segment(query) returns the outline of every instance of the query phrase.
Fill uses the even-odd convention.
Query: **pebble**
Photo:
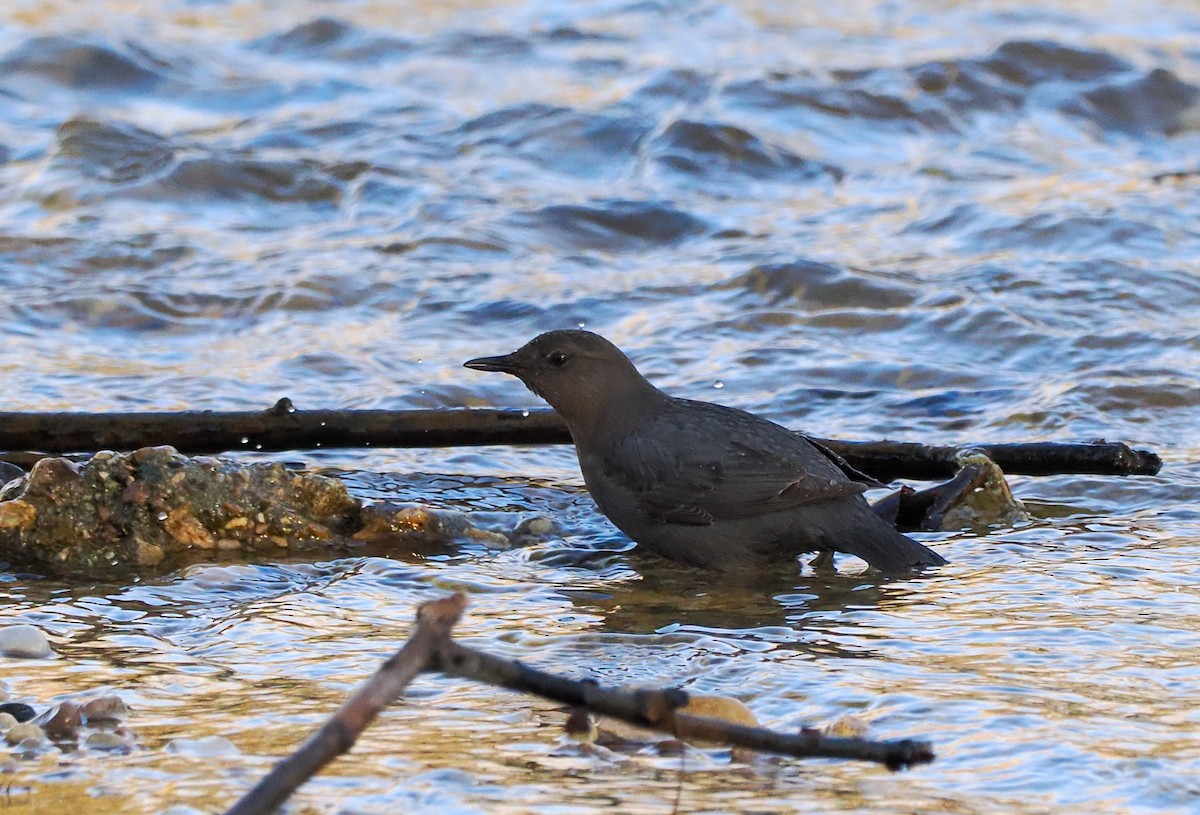
[[[25,624],[0,628],[0,654],[11,657],[36,659],[49,657],[53,653],[45,636],[36,626]]]
[[[93,749],[104,750],[121,750],[129,747],[129,742],[123,736],[116,732],[106,731],[98,731],[90,733],[84,743],[86,747]]]
[[[15,745],[30,742],[32,746],[46,741],[45,733],[39,726],[30,722],[20,723],[9,729],[5,735],[5,740],[10,744]]]
[[[5,713],[11,715],[19,722],[25,722],[31,720],[37,715],[35,709],[29,705],[17,702],[9,702],[0,705],[0,713]]]
[[[5,712],[0,712],[0,733],[6,732],[18,724],[17,719],[9,713]]]
[[[58,739],[73,739],[82,725],[83,719],[79,705],[70,701],[64,701],[55,708],[44,713],[35,720],[50,737]]]
[[[114,695],[110,695],[89,700],[81,705],[81,712],[84,718],[89,722],[100,720],[118,721],[124,718],[128,712],[128,708],[120,697]]]

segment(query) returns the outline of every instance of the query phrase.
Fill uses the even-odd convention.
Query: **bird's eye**
[[[568,359],[567,355],[560,351],[553,351],[546,357],[549,364],[555,367],[561,367],[565,365]]]

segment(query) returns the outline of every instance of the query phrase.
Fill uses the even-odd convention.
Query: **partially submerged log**
[[[320,448],[401,447],[562,444],[571,442],[566,427],[552,410],[453,409],[392,411],[376,410],[296,410],[286,398],[268,410],[252,412],[115,413],[101,414],[57,413],[0,413],[0,450],[31,451],[48,455],[169,445],[189,456],[235,451],[276,451]],[[1157,474],[1162,460],[1152,451],[1136,450],[1122,443],[967,444],[956,446],[932,446],[906,442],[815,440],[849,461],[850,465],[884,482],[900,478],[931,480],[954,477],[963,451],[978,451],[1010,474],[1040,475],[1080,473],[1115,475]],[[27,465],[32,462],[28,456],[8,459]]]
[[[299,787],[337,757],[350,750],[366,728],[422,672],[435,671],[538,696],[599,713],[685,740],[697,739],[795,757],[837,758],[877,762],[895,771],[935,760],[931,744],[912,740],[881,741],[824,735],[821,731],[806,729],[792,735],[685,712],[689,695],[678,689],[625,691],[558,676],[454,642],[450,632],[466,608],[465,596],[457,594],[424,604],[418,609],[416,625],[407,643],[364,683],[304,745],[280,763],[227,811],[227,815],[266,815],[281,806]]]

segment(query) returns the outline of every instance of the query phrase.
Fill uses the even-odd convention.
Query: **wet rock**
[[[960,457],[959,462],[964,469],[979,468],[979,474],[973,481],[972,488],[964,492],[941,515],[939,529],[948,531],[966,529],[978,529],[997,526],[1010,526],[1030,521],[1030,516],[1024,505],[1013,495],[1002,471],[991,459],[980,453],[969,453]]]
[[[84,746],[91,749],[110,751],[125,751],[132,747],[132,742],[126,735],[116,731],[97,731],[89,734],[84,741]]]
[[[57,575],[95,576],[117,569],[140,566],[177,565],[210,556],[218,549],[305,551],[327,548],[333,540],[358,528],[360,507],[337,479],[288,470],[280,463],[241,465],[208,458],[188,458],[168,447],[155,447],[124,454],[101,452],[81,466],[53,457],[37,462],[17,496],[0,503],[0,558],[15,566]]]
[[[5,740],[12,745],[19,745],[27,747],[39,745],[47,741],[46,736],[41,727],[31,722],[22,722],[9,729],[5,735]]]
[[[0,704],[0,714],[4,714],[11,715],[18,722],[26,722],[32,720],[36,715],[36,710],[29,705],[22,703],[11,702]]]
[[[600,717],[594,721],[582,718],[581,707],[572,710],[567,723],[567,731],[573,738],[583,741],[594,741],[603,746],[625,748],[676,741],[663,733],[639,727],[620,720],[608,717]],[[756,727],[759,723],[753,712],[743,703],[730,697],[714,695],[689,695],[688,702],[678,712],[722,720],[732,724]],[[697,742],[697,746],[708,746],[703,742]]]
[[[437,510],[424,507],[400,506],[386,501],[363,508],[361,517],[362,527],[352,536],[355,540],[374,543],[383,542],[425,549],[429,547],[443,547],[453,542],[467,540],[479,542],[496,549],[509,549],[512,543],[506,535],[477,527],[463,513]]]
[[[21,624],[0,629],[0,654],[8,657],[37,659],[49,657],[53,652],[45,636],[39,629],[31,625]]]
[[[63,740],[74,739],[83,723],[83,718],[79,705],[70,701],[65,701],[35,719],[33,723],[39,725],[50,738]]]
[[[10,714],[5,712],[0,712],[0,734],[6,733],[10,729],[18,724],[16,718]]]
[[[89,700],[80,705],[80,711],[85,720],[89,723],[100,721],[120,721],[128,714],[128,708],[120,697],[113,695],[109,695]]]
[[[8,462],[0,461],[0,486],[5,485],[14,480],[24,477],[25,473],[21,468]]]
[[[821,728],[821,732],[827,736],[842,738],[865,738],[869,730],[868,724],[861,718],[847,715],[838,718],[828,723]]]
[[[902,531],[954,531],[1013,525],[1031,520],[1023,504],[1014,497],[1002,471],[990,458],[976,451],[967,451],[958,457],[959,471],[948,481],[920,491],[905,486],[875,503],[872,508],[881,517]]]
[[[521,521],[508,537],[513,546],[524,546],[533,543],[543,541],[559,533],[558,527],[552,519],[540,516],[536,516]]]

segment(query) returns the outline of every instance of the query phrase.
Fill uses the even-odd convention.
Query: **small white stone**
[[[0,628],[0,654],[11,657],[40,659],[51,656],[53,652],[44,634],[34,626],[25,624]]]

